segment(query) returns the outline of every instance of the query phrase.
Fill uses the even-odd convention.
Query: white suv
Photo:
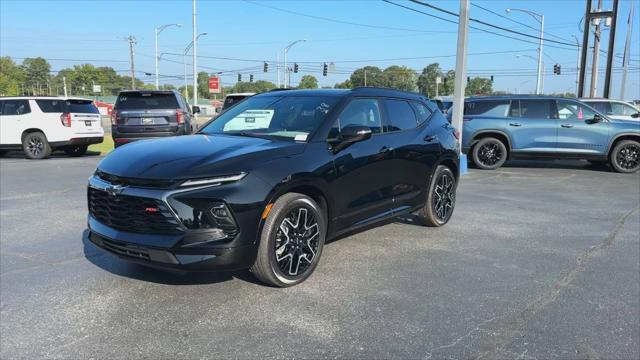
[[[59,149],[71,156],[81,156],[86,153],[88,145],[103,142],[104,131],[101,125],[101,117],[97,108],[91,100],[76,98],[46,97],[0,97],[0,155],[4,155],[9,150],[22,149],[27,157],[31,159],[41,159],[50,155],[52,151]]]
[[[622,101],[616,100],[597,98],[582,98],[581,101],[586,103],[602,113],[613,119],[619,120],[640,121],[640,109],[628,103]]]

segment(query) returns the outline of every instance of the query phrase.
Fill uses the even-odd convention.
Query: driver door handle
[[[431,142],[437,139],[437,136],[435,135],[427,135],[426,137],[425,135],[424,141],[427,142]]]
[[[566,128],[571,128],[574,126],[571,124],[562,124],[561,127]]]
[[[508,124],[511,126],[518,127],[519,127],[523,125],[521,123],[513,122]]]

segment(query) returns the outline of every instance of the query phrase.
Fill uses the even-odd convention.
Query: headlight
[[[191,186],[208,185],[215,186],[220,185],[224,183],[228,183],[238,181],[244,178],[248,174],[242,171],[241,173],[233,175],[222,176],[210,178],[194,179],[190,179],[183,182],[180,186],[186,187],[187,186]]]

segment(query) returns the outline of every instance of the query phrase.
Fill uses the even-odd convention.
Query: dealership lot
[[[535,162],[512,162],[497,171],[470,170],[460,185],[454,217],[447,226],[436,229],[411,225],[412,217],[327,244],[316,273],[307,281],[293,288],[279,289],[258,285],[249,273],[170,275],[130,264],[103,253],[83,239],[86,219],[85,184],[100,158],[94,155],[75,159],[61,156],[42,161],[26,161],[18,155],[0,159],[0,357],[128,358],[146,356],[192,358],[201,357],[274,358],[278,357],[409,358],[570,358],[639,358],[640,354],[640,174],[623,175],[579,161]]]

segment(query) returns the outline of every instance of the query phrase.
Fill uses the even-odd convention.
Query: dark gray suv
[[[123,144],[137,140],[190,134],[193,130],[192,121],[193,114],[199,112],[199,108],[194,105],[192,110],[188,103],[180,93],[174,90],[160,91],[153,91],[141,90],[139,91],[124,91],[119,94],[114,107],[111,118],[112,126],[112,136],[116,147]]]

